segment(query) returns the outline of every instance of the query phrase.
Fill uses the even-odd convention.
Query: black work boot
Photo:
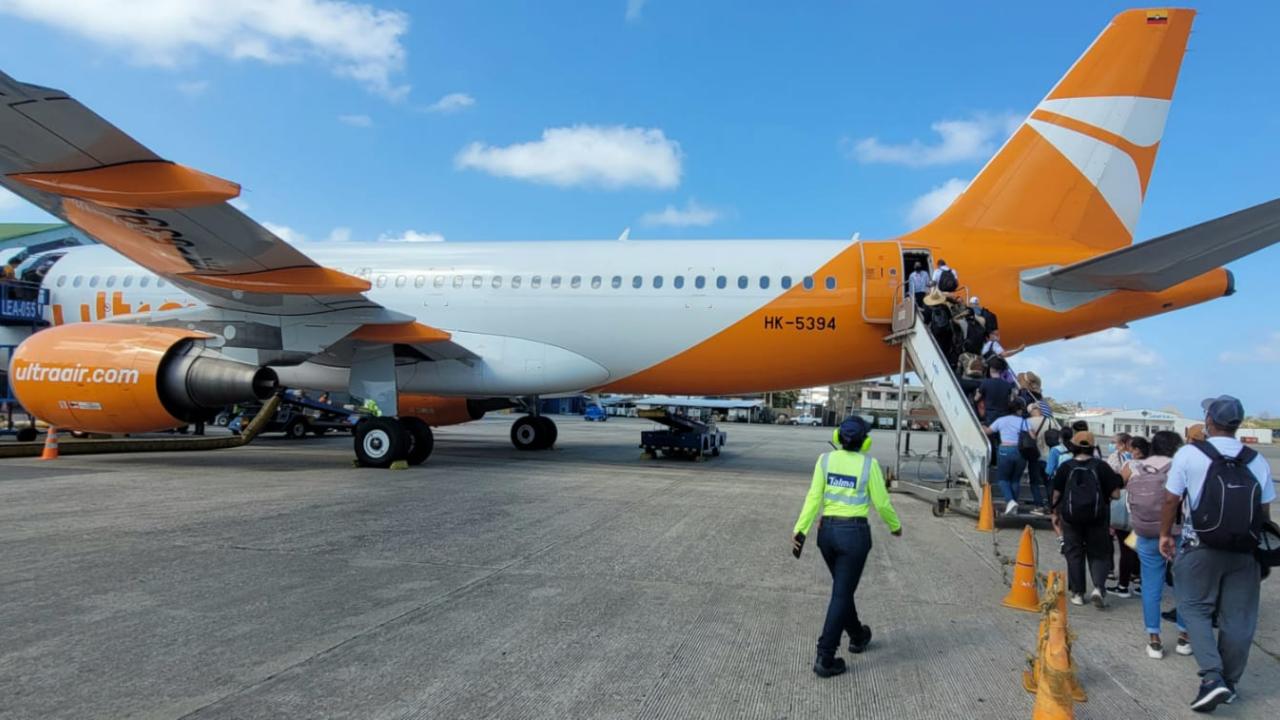
[[[865,651],[871,641],[872,635],[872,629],[867,625],[863,624],[861,627],[861,633],[856,637],[851,636],[849,649],[852,654],[859,654]]]
[[[832,656],[825,656],[820,654],[815,659],[813,667],[813,672],[820,677],[827,678],[842,674],[847,671],[847,666],[844,659]]]

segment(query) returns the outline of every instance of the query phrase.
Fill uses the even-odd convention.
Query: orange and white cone
[[[46,439],[40,460],[53,460],[58,458],[59,454],[57,432],[56,428],[50,427],[47,432]]]
[[[994,531],[994,509],[992,504],[991,483],[985,483],[983,489],[980,511],[976,530],[983,532],[990,532]]]
[[[1050,610],[1047,630],[1041,641],[1040,662],[1037,669],[1038,677],[1037,682],[1038,690],[1031,720],[1071,720],[1074,716],[1073,679],[1074,669],[1071,665],[1067,640],[1066,617],[1055,608]]]
[[[1032,612],[1040,612],[1040,601],[1036,576],[1036,563],[1033,532],[1027,525],[1023,532],[1018,551],[1012,586],[1002,603],[1006,607]]]

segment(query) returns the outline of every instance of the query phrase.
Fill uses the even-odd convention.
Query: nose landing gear
[[[511,431],[511,439],[514,446],[520,450],[543,450],[551,448],[559,435],[556,425],[551,419],[544,416],[537,416],[529,415],[518,419],[513,425]]]

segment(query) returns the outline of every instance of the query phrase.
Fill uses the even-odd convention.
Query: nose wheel
[[[512,426],[511,437],[514,446],[520,450],[545,450],[553,446],[558,436],[558,431],[554,422],[549,418],[542,416],[526,416],[517,420]]]

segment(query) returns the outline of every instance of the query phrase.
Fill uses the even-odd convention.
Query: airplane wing
[[[1021,281],[1026,285],[1061,292],[1084,293],[1126,290],[1157,293],[1280,241],[1280,198],[1150,240],[1066,266],[1025,273]]]

